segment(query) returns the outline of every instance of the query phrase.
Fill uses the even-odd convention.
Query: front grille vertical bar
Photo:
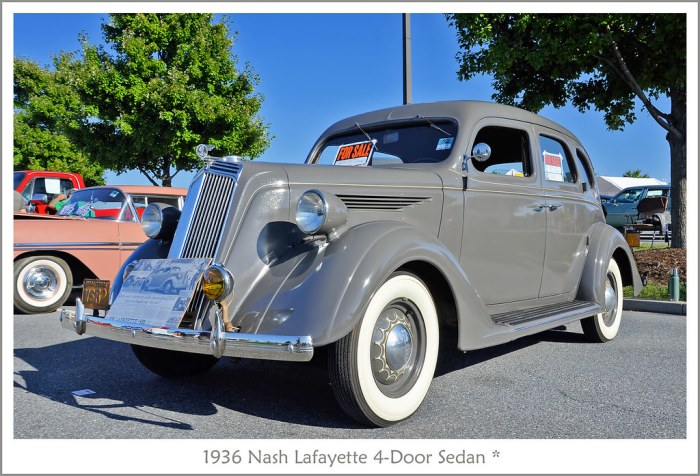
[[[238,178],[242,170],[242,165],[214,162],[208,168],[204,169],[201,181],[196,188],[197,193],[192,198],[194,202],[186,203],[187,213],[183,213],[176,235],[177,247],[171,250],[169,258],[213,258],[224,230],[223,229],[233,203],[233,196]],[[192,316],[182,322],[182,327],[201,329],[206,312],[210,305],[201,291],[201,286],[197,286],[185,316]]]

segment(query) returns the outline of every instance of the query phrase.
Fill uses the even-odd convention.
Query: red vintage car
[[[142,186],[101,186],[85,188],[75,192],[55,216],[26,213],[14,213],[14,303],[17,310],[27,313],[39,313],[50,312],[63,305],[73,290],[81,287],[85,278],[112,280],[123,262],[135,248],[147,239],[140,222],[143,211],[149,203],[160,202],[182,209],[186,188]]]

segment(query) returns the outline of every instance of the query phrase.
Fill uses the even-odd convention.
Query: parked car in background
[[[630,248],[618,231],[605,224],[591,162],[581,143],[565,128],[540,116],[513,107],[476,101],[456,101],[401,106],[356,115],[333,124],[317,140],[304,164],[278,164],[210,158],[206,145],[197,149],[207,165],[194,176],[182,214],[166,216],[157,204],[150,205],[145,229],[150,238],[131,255],[112,283],[112,306],[104,316],[93,316],[81,303],[61,313],[62,326],[72,331],[130,343],[139,362],[158,375],[174,377],[205,372],[223,356],[307,362],[321,348],[327,353],[330,383],[339,405],[348,415],[366,425],[387,426],[412,416],[424,400],[435,372],[442,332],[455,332],[458,350],[467,351],[495,345],[580,320],[585,338],[603,343],[617,336],[622,316],[622,287],[631,284],[637,294],[642,285]],[[202,266],[186,295],[160,296],[158,312],[139,306],[140,291],[121,287],[131,274],[152,275],[145,267],[175,265],[191,269]]]
[[[670,185],[651,185],[649,186],[640,186],[625,188],[603,204],[604,211],[607,224],[621,230],[627,224],[633,223],[634,219],[637,215],[637,207],[640,201],[646,198],[657,197],[668,197],[667,218],[666,223],[670,223],[670,212],[671,208],[670,195]]]
[[[56,215],[43,215],[20,213],[14,214],[14,303],[16,308],[26,313],[40,313],[52,311],[63,305],[73,289],[80,288],[86,278],[112,279],[124,260],[147,238],[141,226],[141,217],[147,203],[160,202],[182,209],[186,189],[148,186],[102,186],[85,188],[75,192]]]
[[[28,170],[26,171],[15,171],[13,175],[14,181],[14,189],[18,192],[22,194],[26,201],[30,203],[34,213],[45,214],[49,213],[48,203],[59,195],[66,194],[71,189],[80,189],[85,187],[82,175],[75,173],[38,170]]]

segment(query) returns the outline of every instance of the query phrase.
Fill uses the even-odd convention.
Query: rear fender
[[[591,242],[582,274],[578,292],[577,299],[595,302],[603,306],[604,302],[605,283],[608,264],[611,258],[615,258],[620,270],[624,286],[632,285],[635,296],[639,294],[643,287],[632,251],[620,232],[614,228],[604,223],[597,223],[594,228],[590,237]]]
[[[411,226],[396,222],[370,222],[351,228],[330,243],[318,242],[297,247],[270,267],[269,273],[256,284],[255,288],[237,310],[232,322],[245,333],[264,333],[284,335],[310,335],[316,347],[336,341],[349,333],[362,317],[373,294],[392,272],[410,263],[425,262],[441,273],[450,287],[454,300],[460,328],[459,348],[466,348],[471,341],[490,332],[489,319],[486,310],[454,256],[435,238]],[[464,325],[468,318],[469,326]]]

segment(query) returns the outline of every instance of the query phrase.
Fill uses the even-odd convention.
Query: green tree
[[[102,25],[104,40],[111,50],[90,44],[87,38],[82,37],[82,58],[76,63],[64,63],[80,73],[72,76],[85,104],[94,108],[94,117],[84,119],[80,133],[76,138],[80,145],[106,167],[119,173],[129,170],[137,169],[154,184],[171,185],[172,178],[181,170],[193,170],[203,165],[195,153],[196,144],[207,143],[217,146],[216,154],[237,155],[252,159],[260,155],[269,145],[268,125],[263,124],[258,114],[263,97],[253,91],[259,80],[248,64],[241,73],[236,69],[236,59],[231,52],[233,42],[229,37],[229,20],[214,24],[212,14],[112,14],[108,23]]]
[[[620,130],[636,120],[635,105],[638,100],[665,133],[670,146],[673,213],[673,229],[672,246],[682,248],[686,247],[686,17],[682,14],[449,14],[448,20],[456,29],[461,50],[457,57],[460,64],[458,79],[465,80],[482,73],[493,75],[496,101],[523,107],[536,113],[548,104],[560,107],[570,102],[581,111],[593,108],[603,112],[606,124],[611,130]],[[670,111],[662,112],[652,103],[665,95],[670,99]]]
[[[49,170],[81,173],[87,185],[98,185],[104,183],[104,171],[103,167],[87,158],[69,138],[72,129],[74,129],[83,113],[80,99],[75,91],[63,83],[58,73],[45,68],[27,59],[15,58],[13,74],[14,92],[14,151],[13,158],[14,168],[18,170]]]
[[[649,178],[648,174],[644,173],[639,169],[631,169],[624,172],[623,177],[640,178]]]

